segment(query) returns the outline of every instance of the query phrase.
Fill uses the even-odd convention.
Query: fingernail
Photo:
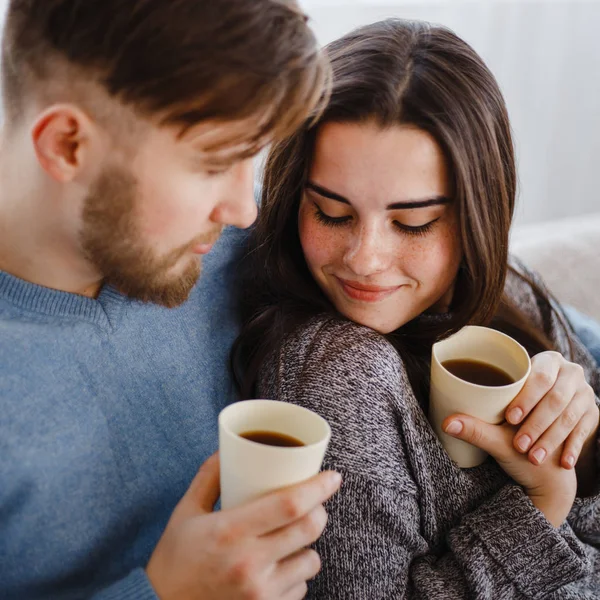
[[[522,409],[518,408],[512,408],[508,413],[507,417],[509,422],[513,424],[516,424],[520,422],[523,416],[523,412]]]
[[[532,454],[533,456],[536,460],[538,464],[541,464],[544,460],[546,456],[546,451],[541,448],[537,448]]]
[[[462,430],[463,426],[462,422],[455,420],[456,421],[451,421],[448,425],[445,430],[445,432],[451,435],[455,435],[459,434]]]
[[[565,459],[565,461],[570,468],[572,468],[573,467],[575,463],[575,459],[572,455],[568,455]]]
[[[340,487],[342,480],[342,475],[336,472],[332,472],[331,477],[332,486],[336,487]]]
[[[530,437],[527,435],[521,435],[517,440],[517,445],[522,451],[526,451],[531,445],[532,441]]]

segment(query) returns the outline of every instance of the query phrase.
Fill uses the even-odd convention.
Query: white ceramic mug
[[[268,400],[248,400],[235,403],[224,409],[219,416],[219,440],[221,483],[221,505],[223,509],[231,508],[259,497],[263,494],[307,480],[319,472],[331,434],[330,426],[323,418],[306,408],[283,402]],[[253,431],[268,431],[293,437],[302,442],[304,446],[292,447],[272,446],[244,439],[241,435]]]
[[[527,351],[517,342],[509,336],[489,328],[476,326],[468,326],[452,336],[434,345],[432,350],[429,419],[442,444],[452,459],[462,468],[474,467],[482,463],[488,454],[472,445],[448,435],[441,428],[442,423],[448,416],[458,413],[468,414],[492,424],[498,424],[503,421],[506,408],[521,390],[530,373],[531,364]],[[472,360],[490,364],[506,372],[515,382],[508,385],[494,387],[474,384],[459,378],[444,368],[441,364],[449,360]]]

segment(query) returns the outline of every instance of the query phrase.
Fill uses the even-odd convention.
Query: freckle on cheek
[[[300,237],[303,250],[307,260],[312,263],[316,263],[325,262],[335,248],[335,240],[331,234],[323,230],[324,228],[315,224],[309,223],[304,223],[300,229]]]

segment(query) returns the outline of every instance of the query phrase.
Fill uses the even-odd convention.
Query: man
[[[328,74],[305,19],[292,0],[11,0],[6,20],[2,64],[4,122],[0,150],[0,596],[10,599],[65,598],[128,599],[301,598],[320,565],[317,555],[306,549],[322,532],[326,518],[322,503],[336,491],[340,479],[332,472],[232,511],[211,512],[218,496],[218,460],[211,457],[194,477],[198,468],[217,448],[217,414],[234,397],[226,366],[230,344],[236,334],[234,269],[239,238],[231,229],[216,243],[224,226],[249,227],[257,214],[252,195],[252,156],[269,141],[290,132],[317,107]]]

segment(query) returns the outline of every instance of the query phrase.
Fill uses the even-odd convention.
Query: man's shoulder
[[[0,300],[0,406],[6,409],[5,403],[12,403],[16,400],[23,401],[28,397],[33,397],[41,392],[41,386],[49,396],[55,391],[45,387],[48,383],[57,379],[58,365],[62,365],[65,361],[58,358],[63,356],[57,349],[57,341],[62,328],[49,327],[44,317],[17,311]]]
[[[48,328],[48,316],[44,314],[37,314],[33,311],[26,310],[14,305],[0,298],[0,358],[0,370],[4,361],[24,346],[29,352],[35,352],[35,347],[30,340],[43,336],[46,330],[49,341],[57,334],[53,329],[60,326],[56,323]]]
[[[204,257],[201,274],[187,302],[173,313],[171,309],[162,309],[160,320],[168,322],[175,318],[186,322],[198,332],[209,329],[210,336],[218,335],[213,341],[218,344],[230,345],[239,332],[242,291],[241,261],[246,251],[247,232],[233,229],[227,229],[211,253]]]
[[[233,227],[226,227],[217,243],[211,253],[206,256],[204,262],[206,267],[212,271],[225,267],[234,261],[239,261],[245,254],[248,248],[249,234],[249,230],[244,230]]]
[[[240,267],[243,258],[247,251],[249,235],[248,231],[227,226],[211,253],[204,257],[201,276],[195,287],[194,294],[199,294],[203,301],[216,299],[220,300],[237,300],[239,296],[242,274]]]

